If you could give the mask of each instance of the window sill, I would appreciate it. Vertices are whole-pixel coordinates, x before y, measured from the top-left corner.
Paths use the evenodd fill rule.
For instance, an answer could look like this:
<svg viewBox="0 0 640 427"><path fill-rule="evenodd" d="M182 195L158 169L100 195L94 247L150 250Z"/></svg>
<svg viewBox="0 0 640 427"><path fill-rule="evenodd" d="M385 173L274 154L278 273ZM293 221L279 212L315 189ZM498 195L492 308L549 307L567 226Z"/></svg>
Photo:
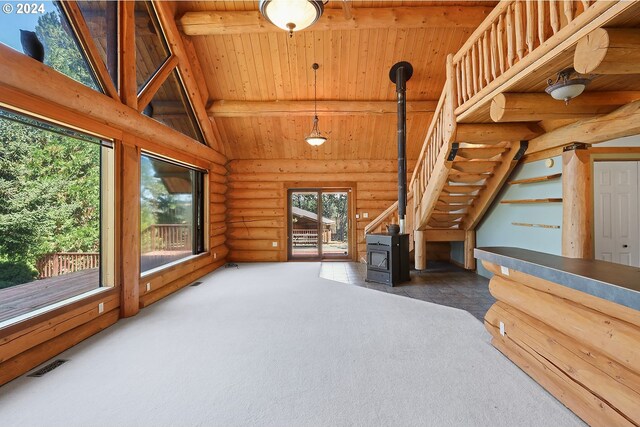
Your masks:
<svg viewBox="0 0 640 427"><path fill-rule="evenodd" d="M185 264L192 261L210 256L210 252L209 251L198 254L189 256L163 265L146 271L140 274L140 279L146 279L153 276L165 271L176 267L182 264Z"/></svg>
<svg viewBox="0 0 640 427"><path fill-rule="evenodd" d="M97 295L112 291L116 288L109 286L104 286L52 304L4 321L0 322L0 331L12 326L38 318L39 322L41 316L45 316L47 318L51 318L61 314L68 309L68 306L75 305L75 303L85 304L90 302L94 299L98 301L99 297L91 298ZM106 297L106 295L101 295L102 297ZM42 317L43 322L45 317Z"/></svg>

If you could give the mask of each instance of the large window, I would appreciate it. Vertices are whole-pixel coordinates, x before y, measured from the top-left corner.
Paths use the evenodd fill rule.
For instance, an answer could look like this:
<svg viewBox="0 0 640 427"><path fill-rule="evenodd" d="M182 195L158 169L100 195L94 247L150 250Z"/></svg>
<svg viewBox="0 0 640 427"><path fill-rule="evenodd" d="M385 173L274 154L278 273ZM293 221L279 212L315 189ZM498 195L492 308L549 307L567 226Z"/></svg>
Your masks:
<svg viewBox="0 0 640 427"><path fill-rule="evenodd" d="M60 7L59 2L47 1L40 1L36 3L22 3L6 2L0 17L0 41L12 48L39 60L45 64L66 75L96 90L101 90L83 51L65 14Z"/></svg>
<svg viewBox="0 0 640 427"><path fill-rule="evenodd" d="M111 249L113 242L113 155L110 142L8 111L0 110L0 324L30 315L36 311L105 286L114 285L113 253Z"/></svg>
<svg viewBox="0 0 640 427"><path fill-rule="evenodd" d="M204 172L149 155L143 155L141 159L141 272L146 272L204 251Z"/></svg>

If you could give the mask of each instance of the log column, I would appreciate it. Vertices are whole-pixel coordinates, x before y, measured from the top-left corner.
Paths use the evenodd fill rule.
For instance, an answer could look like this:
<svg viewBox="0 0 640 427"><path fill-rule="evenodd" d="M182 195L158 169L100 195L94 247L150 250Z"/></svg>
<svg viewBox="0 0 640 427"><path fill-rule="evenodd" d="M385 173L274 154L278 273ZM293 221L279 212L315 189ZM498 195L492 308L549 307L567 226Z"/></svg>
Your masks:
<svg viewBox="0 0 640 427"><path fill-rule="evenodd" d="M563 176L562 180L563 200L562 245L562 255L567 257L593 259L594 255L593 214L593 194L592 169L589 152L584 144L576 144L566 148L562 156L563 166Z"/></svg>
<svg viewBox="0 0 640 427"><path fill-rule="evenodd" d="M121 233L121 246L120 250L121 258L121 317L129 317L138 313L140 300L139 284L140 276L140 211L139 207L140 201L140 149L134 145L129 145L135 141L124 139L122 146L122 163L121 196L120 205L122 222Z"/></svg>
<svg viewBox="0 0 640 427"><path fill-rule="evenodd" d="M426 249L426 235L425 231L415 230L414 233L414 240L415 270L424 270L427 268Z"/></svg>
<svg viewBox="0 0 640 427"><path fill-rule="evenodd" d="M476 260L474 256L474 249L476 245L476 233L474 229L465 231L464 250L464 268L468 270L476 270Z"/></svg>

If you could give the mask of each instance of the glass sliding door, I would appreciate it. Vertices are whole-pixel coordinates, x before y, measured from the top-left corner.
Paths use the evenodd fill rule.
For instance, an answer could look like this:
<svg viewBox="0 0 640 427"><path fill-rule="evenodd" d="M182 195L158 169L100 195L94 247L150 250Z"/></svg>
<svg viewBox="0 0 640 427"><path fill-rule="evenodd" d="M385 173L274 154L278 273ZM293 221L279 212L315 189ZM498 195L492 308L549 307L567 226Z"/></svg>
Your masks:
<svg viewBox="0 0 640 427"><path fill-rule="evenodd" d="M347 257L349 248L348 235L349 237L348 222L348 191L322 191L322 220L324 224L323 228L321 250L324 257Z"/></svg>
<svg viewBox="0 0 640 427"><path fill-rule="evenodd" d="M288 196L289 217L288 238L289 245L288 249L289 259L349 258L349 211L348 206L349 194L348 190L301 189L299 190L290 190Z"/></svg>
<svg viewBox="0 0 640 427"><path fill-rule="evenodd" d="M290 255L294 258L318 258L320 255L320 246L318 243L318 237L319 229L318 225L319 209L319 191L306 191L302 190L290 192L289 201L290 208L289 219L289 235Z"/></svg>

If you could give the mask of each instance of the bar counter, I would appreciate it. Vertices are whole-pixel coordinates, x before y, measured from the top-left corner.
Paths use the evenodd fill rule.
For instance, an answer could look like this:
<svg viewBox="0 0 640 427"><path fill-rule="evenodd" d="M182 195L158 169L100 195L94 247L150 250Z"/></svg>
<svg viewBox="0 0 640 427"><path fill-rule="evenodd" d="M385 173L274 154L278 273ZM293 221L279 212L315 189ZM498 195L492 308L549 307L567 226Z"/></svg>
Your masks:
<svg viewBox="0 0 640 427"><path fill-rule="evenodd" d="M492 344L587 423L593 426L640 426L640 269L602 261L567 258L518 248L492 247L475 249L475 255L493 275L489 285L490 291L497 301L485 315L485 326L492 336Z"/></svg>

